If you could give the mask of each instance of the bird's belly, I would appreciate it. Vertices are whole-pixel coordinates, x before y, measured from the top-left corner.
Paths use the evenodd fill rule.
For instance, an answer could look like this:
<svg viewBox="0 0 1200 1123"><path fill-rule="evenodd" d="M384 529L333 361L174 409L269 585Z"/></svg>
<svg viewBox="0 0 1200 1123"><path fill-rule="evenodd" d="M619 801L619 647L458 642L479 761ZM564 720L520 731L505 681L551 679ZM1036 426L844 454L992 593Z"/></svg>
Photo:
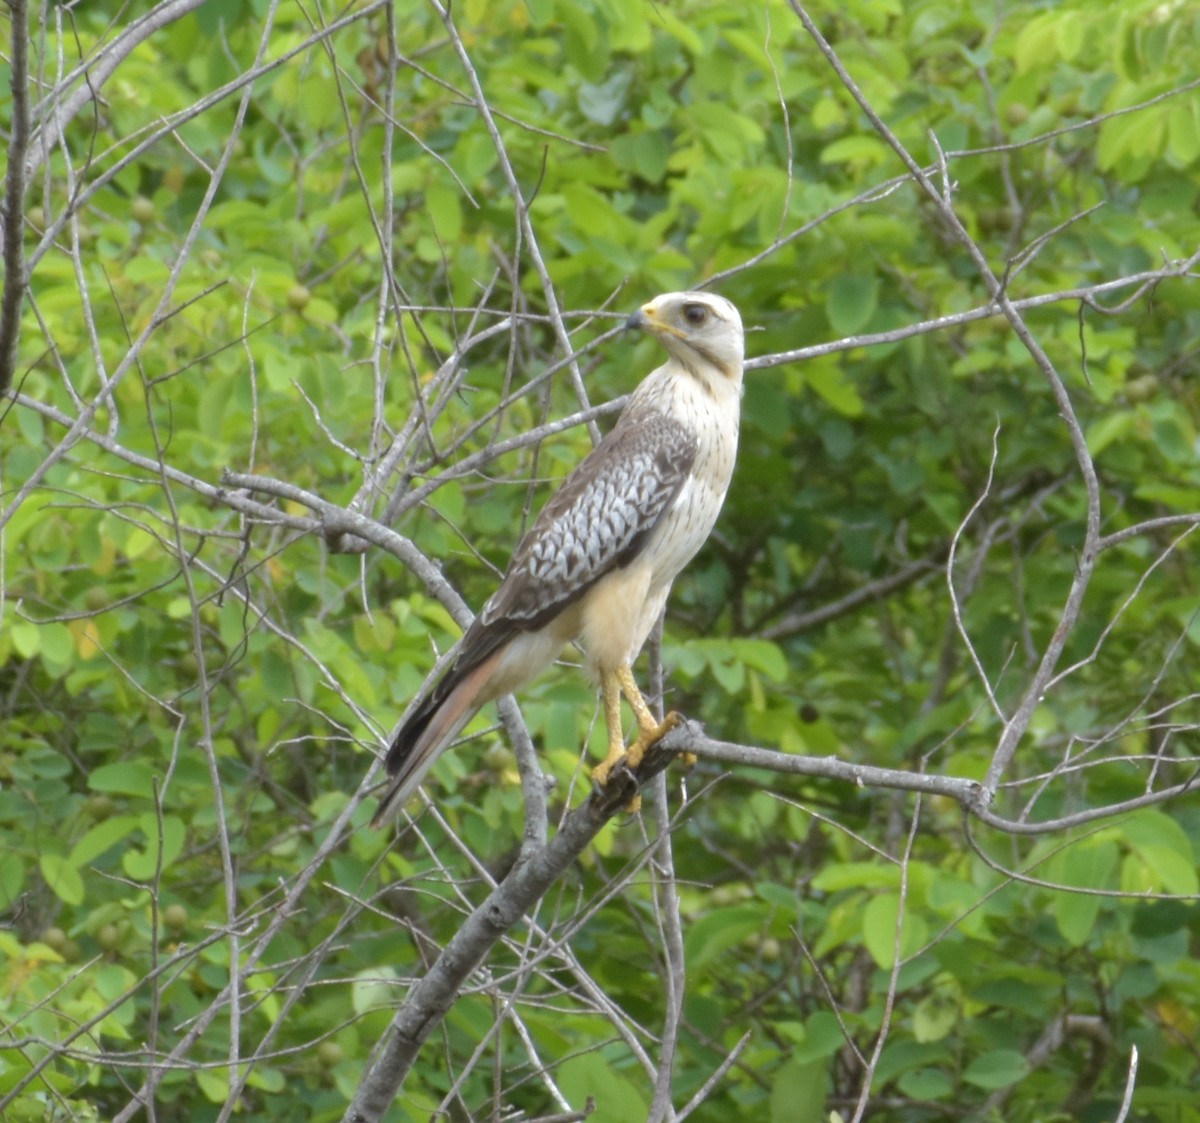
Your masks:
<svg viewBox="0 0 1200 1123"><path fill-rule="evenodd" d="M644 622L648 607L652 571L643 554L627 566L614 569L598 581L582 600L580 641L585 653L588 668L594 674L610 671L629 664L636 655L654 621Z"/></svg>

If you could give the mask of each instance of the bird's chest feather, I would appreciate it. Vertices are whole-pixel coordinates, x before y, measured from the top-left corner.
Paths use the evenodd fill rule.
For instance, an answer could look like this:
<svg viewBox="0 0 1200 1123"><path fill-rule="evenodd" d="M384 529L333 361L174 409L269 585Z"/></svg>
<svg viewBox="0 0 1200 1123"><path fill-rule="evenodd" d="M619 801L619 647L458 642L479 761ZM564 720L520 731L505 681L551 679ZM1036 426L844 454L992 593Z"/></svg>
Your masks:
<svg viewBox="0 0 1200 1123"><path fill-rule="evenodd" d="M737 449L737 414L733 413L732 422L712 410L693 409L687 421L701 437L693 469L672 506L665 514L646 546L651 568L651 589L669 584L698 551L709 535L717 519L730 483Z"/></svg>

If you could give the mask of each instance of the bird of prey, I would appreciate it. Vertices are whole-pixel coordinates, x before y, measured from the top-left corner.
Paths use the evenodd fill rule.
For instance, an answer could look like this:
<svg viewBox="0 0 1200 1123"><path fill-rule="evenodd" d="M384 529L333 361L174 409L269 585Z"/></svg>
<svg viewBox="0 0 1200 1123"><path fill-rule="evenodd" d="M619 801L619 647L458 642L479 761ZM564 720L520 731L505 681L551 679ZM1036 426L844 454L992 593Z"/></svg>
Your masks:
<svg viewBox="0 0 1200 1123"><path fill-rule="evenodd" d="M603 786L622 757L631 769L672 724L655 720L630 670L662 610L674 579L708 538L728 490L737 450L744 349L743 325L737 309L725 298L700 291L659 295L630 316L626 325L658 337L668 351L668 361L648 375L630 396L613 429L567 477L517 547L502 582L466 632L450 670L411 710L394 737L384 762L391 781L372 822L377 827L395 815L414 792L437 757L483 704L520 689L547 668L568 643L579 642L588 671L600 682L608 735L608 755L593 771L593 780ZM621 695L627 699L637 720L639 735L626 750L621 717Z"/></svg>

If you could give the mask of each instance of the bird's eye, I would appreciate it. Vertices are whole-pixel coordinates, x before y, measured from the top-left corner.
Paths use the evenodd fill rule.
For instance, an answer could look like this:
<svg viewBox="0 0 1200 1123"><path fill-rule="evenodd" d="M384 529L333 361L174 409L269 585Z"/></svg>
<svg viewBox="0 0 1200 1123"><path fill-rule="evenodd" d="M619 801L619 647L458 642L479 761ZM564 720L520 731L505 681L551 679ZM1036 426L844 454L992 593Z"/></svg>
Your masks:
<svg viewBox="0 0 1200 1123"><path fill-rule="evenodd" d="M684 317L690 325L698 327L704 323L708 315L708 311L705 306L697 303L684 304L683 313Z"/></svg>

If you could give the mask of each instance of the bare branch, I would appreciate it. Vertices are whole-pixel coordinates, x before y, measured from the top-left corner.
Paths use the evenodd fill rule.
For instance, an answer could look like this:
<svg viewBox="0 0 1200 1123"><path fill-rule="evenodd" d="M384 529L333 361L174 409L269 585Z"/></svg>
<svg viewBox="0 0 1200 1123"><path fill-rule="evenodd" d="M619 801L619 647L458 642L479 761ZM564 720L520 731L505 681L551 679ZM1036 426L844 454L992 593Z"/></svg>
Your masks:
<svg viewBox="0 0 1200 1123"><path fill-rule="evenodd" d="M931 573L943 559L945 551L939 550L933 554L905 565L893 573L870 582L829 603L805 612L790 613L771 625L757 630L763 639L776 640L790 638L854 611L862 606L884 598L913 584Z"/></svg>
<svg viewBox="0 0 1200 1123"><path fill-rule="evenodd" d="M27 179L26 159L30 138L27 0L8 0L12 41L10 87L12 94L12 112L11 134L8 146L3 211L0 215L0 252L3 256L3 293L0 297L0 395L4 394L14 382L20 332L20 320L27 284L24 259L24 198Z"/></svg>
<svg viewBox="0 0 1200 1123"><path fill-rule="evenodd" d="M1126 1082L1119 1111L1113 1123L1125 1123L1132 1106L1133 1095L1135 1090L1139 1059L1139 1052L1137 1046L1133 1045L1130 1050L1130 1057Z"/></svg>
<svg viewBox="0 0 1200 1123"><path fill-rule="evenodd" d="M664 770L674 755L669 751L649 751L635 778L627 772L618 774L603 791L594 792L582 806L568 813L549 843L521 859L489 895L461 925L434 964L413 987L394 1015L384 1042L344 1116L345 1123L374 1123L383 1118L416 1060L421 1046L456 998L462 985L506 932L529 911L612 818L622 812L637 788Z"/></svg>
<svg viewBox="0 0 1200 1123"><path fill-rule="evenodd" d="M568 360L568 368L580 408L585 410L590 403L578 365L572 360L573 349L563 320L555 287L540 249L529 211L529 205L512 164L471 58L457 31L450 9L438 0L430 0L447 30L471 88L475 105L483 121L498 157L515 208L519 231L526 246L541 284L542 292L560 348ZM593 442L599 441L599 429L592 423L588 423Z"/></svg>
<svg viewBox="0 0 1200 1123"><path fill-rule="evenodd" d="M123 29L115 39L99 48L91 61L83 63L37 105L38 127L35 136L36 148L29 160L28 175L34 175L60 141L67 126L82 109L96 98L100 89L128 56L157 31L200 7L204 0L162 0L158 5ZM75 85L73 93L65 94L66 87Z"/></svg>
<svg viewBox="0 0 1200 1123"><path fill-rule="evenodd" d="M941 193L874 109L798 0L788 2L835 73L883 139L891 147L931 202L957 241L965 248L993 299L1048 382L1066 426L1086 493L1086 518L1085 539L1078 556L1075 574L1056 627L1014 713L1005 723L983 786L986 798L992 800L1050 680L1081 611L1084 595L1090 582L1099 549L1100 503L1099 483L1082 428L1065 385L1046 352L1031 333L983 253L957 217L948 191Z"/></svg>
<svg viewBox="0 0 1200 1123"><path fill-rule="evenodd" d="M832 757L801 756L757 747L708 739L697 723L688 721L671 731L661 742L662 748L681 753L692 753L701 759L786 774L819 777L843 781L858 787L875 787L950 797L986 825L1007 833L1026 835L1054 833L1176 799L1200 786L1200 767L1185 781L1123 801L1039 822L1007 819L988 810L986 796L979 781L861 764Z"/></svg>
<svg viewBox="0 0 1200 1123"><path fill-rule="evenodd" d="M848 336L832 341L748 359L745 365L747 371L769 368L825 355L883 344L888 344L1005 314L1004 309L993 300L985 305L959 313L951 313L918 323L880 332ZM1120 304L1121 309L1142 298L1149 291L1166 279L1187 277L1200 261L1200 250L1187 258L1166 264L1160 269L1141 272L1091 285L1009 300L1010 307L1016 311L1025 311L1062 302L1080 301L1093 308L1097 297L1134 286L1136 291Z"/></svg>

